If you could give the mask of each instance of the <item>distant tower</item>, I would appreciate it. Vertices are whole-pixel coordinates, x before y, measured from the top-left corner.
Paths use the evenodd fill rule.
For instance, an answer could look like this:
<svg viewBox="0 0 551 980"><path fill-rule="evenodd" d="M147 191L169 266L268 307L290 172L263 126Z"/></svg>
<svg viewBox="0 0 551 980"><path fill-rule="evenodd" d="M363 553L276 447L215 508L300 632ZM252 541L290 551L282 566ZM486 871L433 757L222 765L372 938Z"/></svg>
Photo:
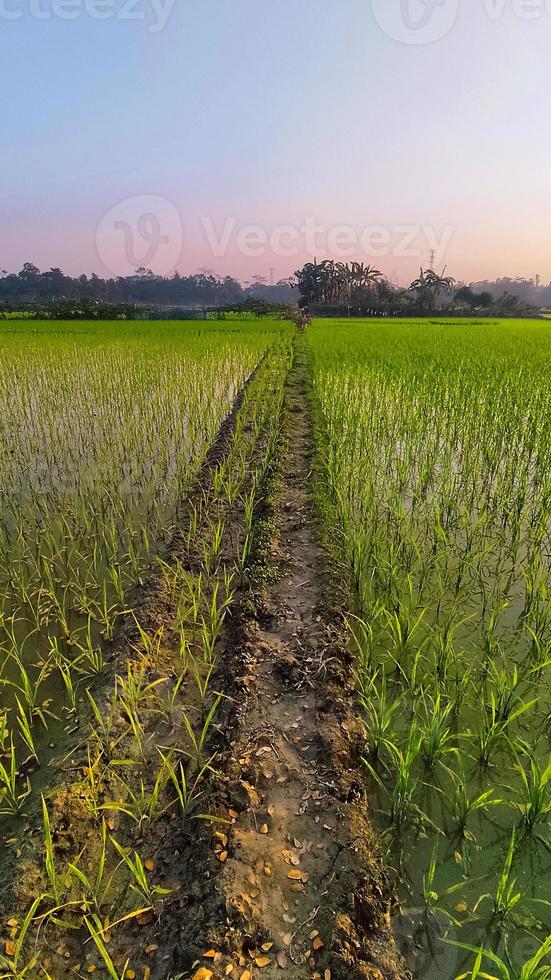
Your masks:
<svg viewBox="0 0 551 980"><path fill-rule="evenodd" d="M539 274L537 274L535 278L535 284L537 288L539 288L541 284L541 278Z"/></svg>
<svg viewBox="0 0 551 980"><path fill-rule="evenodd" d="M434 271L434 266L436 254L436 250L432 249L430 253L430 257L429 268L430 270Z"/></svg>

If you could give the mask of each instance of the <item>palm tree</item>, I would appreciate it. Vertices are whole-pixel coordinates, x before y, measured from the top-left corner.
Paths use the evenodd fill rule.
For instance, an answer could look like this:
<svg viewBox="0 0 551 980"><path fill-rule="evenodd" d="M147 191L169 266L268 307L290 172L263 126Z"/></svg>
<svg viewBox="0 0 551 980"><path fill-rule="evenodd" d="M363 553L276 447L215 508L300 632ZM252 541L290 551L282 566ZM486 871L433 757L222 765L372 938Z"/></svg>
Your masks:
<svg viewBox="0 0 551 980"><path fill-rule="evenodd" d="M416 292L420 299L422 310L429 310L434 308L438 295L442 292L451 294L456 280L450 276L446 276L446 266L440 275L431 269L425 271L421 268L419 277L409 286L409 291Z"/></svg>
<svg viewBox="0 0 551 980"><path fill-rule="evenodd" d="M348 297L349 302L352 300L352 289L371 289L378 281L382 275L380 271L369 265L354 261L355 262L345 264L339 263L338 268L343 279L347 285Z"/></svg>

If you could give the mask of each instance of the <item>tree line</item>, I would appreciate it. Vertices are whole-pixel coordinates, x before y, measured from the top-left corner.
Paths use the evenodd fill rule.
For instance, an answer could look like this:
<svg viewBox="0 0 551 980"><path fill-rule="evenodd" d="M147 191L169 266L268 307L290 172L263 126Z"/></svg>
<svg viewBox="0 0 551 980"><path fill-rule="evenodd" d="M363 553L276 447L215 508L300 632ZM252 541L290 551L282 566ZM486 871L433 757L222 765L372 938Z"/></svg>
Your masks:
<svg viewBox="0 0 551 980"><path fill-rule="evenodd" d="M102 278L96 274L74 277L66 276L59 267L42 272L32 262L26 262L20 272L12 274L0 273L0 305L18 307L47 305L59 302L77 305L82 301L85 306L105 304L192 308L234 306L254 298L280 303L293 301L296 296L290 284L284 280L271 287L258 279L247 288L230 276L222 277L202 272L186 276L176 272L170 278L157 275L149 269L139 268L133 276L125 277Z"/></svg>
<svg viewBox="0 0 551 980"><path fill-rule="evenodd" d="M492 313L496 315L524 315L536 309L524 299L508 291L497 297L488 291L477 292L468 286L458 286L446 270L422 269L414 281L406 288L390 283L375 266L358 262L343 263L330 260L307 263L289 279L270 285L258 275L247 287L230 276L221 277L205 272L184 276L176 272L170 277L159 276L145 267L128 277L101 278L97 275L70 277L57 268L42 272L28 261L17 274L0 273L0 315L13 311L64 319L155 318L180 319L213 311L215 316L233 312L280 316L288 315L295 307L315 313L331 312L335 315L361 315L431 313L435 311Z"/></svg>
<svg viewBox="0 0 551 980"><path fill-rule="evenodd" d="M384 278L383 273L371 265L358 262L345 263L326 260L308 263L295 273L295 281L300 294L299 306L316 312L323 308L361 311L405 313L410 312L430 313L438 309L447 309L454 312L475 311L507 315L521 315L535 308L514 294L506 292L501 297L493 297L489 291L478 292L467 286L457 286L455 278L446 274L445 267L440 274L433 269L421 269L415 280L406 288L394 285Z"/></svg>

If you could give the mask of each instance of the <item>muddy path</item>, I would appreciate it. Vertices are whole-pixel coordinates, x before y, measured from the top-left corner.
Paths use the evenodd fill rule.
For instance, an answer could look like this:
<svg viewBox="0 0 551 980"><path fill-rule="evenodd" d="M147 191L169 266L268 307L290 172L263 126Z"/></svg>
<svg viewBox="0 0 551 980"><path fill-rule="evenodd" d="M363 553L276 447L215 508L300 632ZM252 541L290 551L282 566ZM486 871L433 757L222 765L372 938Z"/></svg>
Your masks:
<svg viewBox="0 0 551 980"><path fill-rule="evenodd" d="M218 788L218 813L232 821L230 829L215 832L212 844L218 864L202 896L204 924L190 947L182 949L182 964L195 980L211 980L228 975L245 980L274 977L392 980L409 977L396 952L390 928L391 890L380 861L370 824L361 766L362 726L355 709L351 662L341 618L329 611L327 587L332 571L316 537L311 485L313 434L309 395L311 369L307 345L298 337L294 361L286 381L279 469L265 518L269 530L252 600L242 603L233 619L226 645L224 670L233 699L226 721L226 744L216 759L223 783ZM197 959L188 962L192 947Z"/></svg>

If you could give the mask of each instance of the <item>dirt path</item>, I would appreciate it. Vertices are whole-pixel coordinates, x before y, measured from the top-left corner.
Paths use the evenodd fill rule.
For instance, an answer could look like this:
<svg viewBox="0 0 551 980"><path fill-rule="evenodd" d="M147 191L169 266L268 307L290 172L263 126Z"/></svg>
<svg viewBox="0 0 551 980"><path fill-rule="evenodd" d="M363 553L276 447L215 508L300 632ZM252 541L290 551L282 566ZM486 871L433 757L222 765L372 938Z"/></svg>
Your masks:
<svg viewBox="0 0 551 980"><path fill-rule="evenodd" d="M310 369L306 346L298 339L296 357L286 385L281 466L271 510L272 533L266 558L265 577L256 610L243 613L234 625L225 669L228 677L238 671L238 703L230 720L233 736L222 762L226 804L235 821L230 833L219 838L220 873L215 884L226 918L209 926L204 949L212 954L191 972L198 979L228 975L247 980L251 977L326 978L347 980L408 977L397 958L389 928L390 891L373 846L361 771L362 729L355 712L350 663L343 637L342 624L327 618L327 560L315 537L312 502L309 489L312 449L312 430L308 396Z"/></svg>

